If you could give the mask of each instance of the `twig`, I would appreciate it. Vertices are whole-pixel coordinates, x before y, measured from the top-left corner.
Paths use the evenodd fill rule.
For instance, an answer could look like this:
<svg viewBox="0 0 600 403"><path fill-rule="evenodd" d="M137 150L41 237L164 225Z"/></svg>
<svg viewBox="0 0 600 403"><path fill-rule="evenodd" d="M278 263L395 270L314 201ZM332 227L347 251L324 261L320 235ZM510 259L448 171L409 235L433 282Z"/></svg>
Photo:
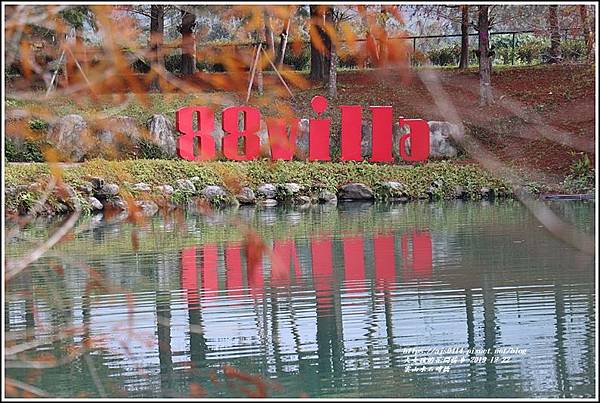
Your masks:
<svg viewBox="0 0 600 403"><path fill-rule="evenodd" d="M256 71L256 68L258 64L258 60L260 55L260 51L263 43L259 43L259 44L256 51L256 55L253 62L251 69L250 79L246 98L246 104L249 101L252 87Z"/></svg>
<svg viewBox="0 0 600 403"><path fill-rule="evenodd" d="M267 57L267 59L279 78L290 95L293 99L294 96L290 89L283 78L274 64L270 58L267 52L263 49L263 51Z"/></svg>

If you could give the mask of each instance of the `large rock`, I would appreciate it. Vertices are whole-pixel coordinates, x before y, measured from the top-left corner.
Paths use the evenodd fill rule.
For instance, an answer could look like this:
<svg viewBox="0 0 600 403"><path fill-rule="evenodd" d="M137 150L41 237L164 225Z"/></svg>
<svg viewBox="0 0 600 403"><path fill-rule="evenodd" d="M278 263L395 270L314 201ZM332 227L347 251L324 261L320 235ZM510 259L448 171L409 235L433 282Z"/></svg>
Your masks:
<svg viewBox="0 0 600 403"><path fill-rule="evenodd" d="M292 198L300 192L302 188L299 184L295 183L285 183L276 185L277 191L277 198L281 200L287 200Z"/></svg>
<svg viewBox="0 0 600 403"><path fill-rule="evenodd" d="M227 195L226 191L220 186L212 185L210 185L203 188L200 193L201 193L203 197L212 202L221 198L221 199L226 197Z"/></svg>
<svg viewBox="0 0 600 403"><path fill-rule="evenodd" d="M360 183L350 183L342 186L338 191L338 198L341 200L371 200L374 198L373 191L369 187L364 184Z"/></svg>
<svg viewBox="0 0 600 403"><path fill-rule="evenodd" d="M104 185L105 184L105 180L101 177L89 177L89 179L88 179L91 185L93 190L96 191L100 190Z"/></svg>
<svg viewBox="0 0 600 403"><path fill-rule="evenodd" d="M141 192L150 192L151 190L151 186L148 184L141 182L133 185L132 188L133 190Z"/></svg>
<svg viewBox="0 0 600 403"><path fill-rule="evenodd" d="M258 187L256 192L257 196L261 197L265 199L275 199L277 194L277 190L275 185L267 183L269 184L264 184Z"/></svg>
<svg viewBox="0 0 600 403"><path fill-rule="evenodd" d="M119 193L119 186L116 184L104 184L100 189L94 192L94 196L100 200L104 200L109 199L115 196Z"/></svg>
<svg viewBox="0 0 600 403"><path fill-rule="evenodd" d="M236 197L237 199L240 204L254 204L255 202L255 196L254 192L251 188L247 187L242 187Z"/></svg>
<svg viewBox="0 0 600 403"><path fill-rule="evenodd" d="M165 184L163 185L159 185L155 187L156 191L163 195L168 196L174 193L174 189L171 185Z"/></svg>
<svg viewBox="0 0 600 403"><path fill-rule="evenodd" d="M362 137L361 138L361 156L366 160L370 159L372 155L372 126L371 121L363 120L361 128ZM400 140L403 135L408 133L408 129L406 126L402 127L395 121L392 127L392 155L395 161L399 161L401 160L399 148Z"/></svg>
<svg viewBox="0 0 600 403"><path fill-rule="evenodd" d="M401 183L392 181L386 181L378 184L377 186L378 194L378 198L386 200L394 200L398 198L402 198L405 197L404 187Z"/></svg>
<svg viewBox="0 0 600 403"><path fill-rule="evenodd" d="M179 190L190 193L195 193L196 189L194 184L191 180L187 179L180 179L176 181L176 185Z"/></svg>
<svg viewBox="0 0 600 403"><path fill-rule="evenodd" d="M300 119L299 126L296 135L296 149L295 154L298 159L304 160L308 159L309 149L309 119L303 118L305 119Z"/></svg>
<svg viewBox="0 0 600 403"><path fill-rule="evenodd" d="M103 209L103 205L102 204L97 198L93 197L88 197L87 200L90 206L93 211L98 211Z"/></svg>
<svg viewBox="0 0 600 403"><path fill-rule="evenodd" d="M318 195L318 199L317 197L319 203L337 203L337 196L333 193L327 190L321 190Z"/></svg>
<svg viewBox="0 0 600 403"><path fill-rule="evenodd" d="M48 140L61 155L64 159L75 162L82 161L85 156L96 147L95 141L91 133L85 120L80 115L72 114L58 118L50 127L48 134Z"/></svg>
<svg viewBox="0 0 600 403"><path fill-rule="evenodd" d="M138 156L139 152L139 143L143 136L138 127L137 122L134 118L126 116L116 116L96 122L97 136L99 142L97 152L99 156L115 159Z"/></svg>
<svg viewBox="0 0 600 403"><path fill-rule="evenodd" d="M458 150L452 137L460 135L459 127L449 122L435 121L428 122L430 129L430 158L445 158L456 157L458 154Z"/></svg>
<svg viewBox="0 0 600 403"><path fill-rule="evenodd" d="M151 141L159 147L166 154L172 156L176 156L176 133L175 129L169 120L163 114L154 114L147 122L148 133Z"/></svg>
<svg viewBox="0 0 600 403"><path fill-rule="evenodd" d="M127 203L119 196L116 196L111 198L104 201L103 204L105 210L116 210L123 211L128 209Z"/></svg>

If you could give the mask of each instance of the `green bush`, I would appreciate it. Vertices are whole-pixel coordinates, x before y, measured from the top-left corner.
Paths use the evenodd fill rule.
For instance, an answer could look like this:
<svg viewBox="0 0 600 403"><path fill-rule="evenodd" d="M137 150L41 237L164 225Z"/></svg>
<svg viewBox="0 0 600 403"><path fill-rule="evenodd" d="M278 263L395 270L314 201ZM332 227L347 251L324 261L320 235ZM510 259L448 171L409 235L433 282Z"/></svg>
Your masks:
<svg viewBox="0 0 600 403"><path fill-rule="evenodd" d="M570 167L570 173L566 177L563 183L564 188L568 191L575 193L582 193L594 191L595 177L595 173L590 159L587 154L583 153L581 157L573 162Z"/></svg>
<svg viewBox="0 0 600 403"><path fill-rule="evenodd" d="M520 62L526 64L530 64L541 61L542 57L547 51L548 45L548 41L544 39L540 38L532 37L527 37L524 41L520 42L516 47L515 52L517 57Z"/></svg>
<svg viewBox="0 0 600 403"><path fill-rule="evenodd" d="M291 66L293 70L300 71L308 69L310 61L310 48L304 47L297 55L291 48L287 51L284 57L284 64Z"/></svg>
<svg viewBox="0 0 600 403"><path fill-rule="evenodd" d="M560 46L561 56L563 60L575 61L585 59L587 53L587 49L584 41L580 39L567 39L561 41Z"/></svg>
<svg viewBox="0 0 600 403"><path fill-rule="evenodd" d="M199 60L197 61L196 62L196 67L199 71L214 72L224 72L226 71L224 65L221 63L211 63L205 60Z"/></svg>
<svg viewBox="0 0 600 403"><path fill-rule="evenodd" d="M49 129L49 123L41 119L35 118L28 122L29 128L34 131L41 132L43 132Z"/></svg>
<svg viewBox="0 0 600 403"><path fill-rule="evenodd" d="M164 60L166 70L174 74L181 74L181 54L172 54L166 56ZM208 61L203 59L204 60L196 60L196 67L198 71L215 72L222 72L226 71L225 66L221 63L212 63Z"/></svg>
<svg viewBox="0 0 600 403"><path fill-rule="evenodd" d="M357 68L358 66L358 62L356 56L346 50L342 51L340 51L338 55L338 67L343 68Z"/></svg>
<svg viewBox="0 0 600 403"><path fill-rule="evenodd" d="M133 63L132 62L131 68L134 72L141 73L149 73L151 69L150 64L149 62L143 59L139 58Z"/></svg>
<svg viewBox="0 0 600 403"><path fill-rule="evenodd" d="M5 136L5 157L8 162L44 162L45 160L41 149L48 144L42 140L32 140L26 139L20 145L15 140Z"/></svg>
<svg viewBox="0 0 600 403"><path fill-rule="evenodd" d="M164 152L159 146L146 139L141 139L138 143L138 151L137 158L142 159L173 159L173 157Z"/></svg>
<svg viewBox="0 0 600 403"><path fill-rule="evenodd" d="M513 59L512 38L498 35L499 36L492 37L491 44L491 49L493 49L495 56L495 63L500 64L506 65L511 64Z"/></svg>
<svg viewBox="0 0 600 403"><path fill-rule="evenodd" d="M164 61L166 70L174 74L177 74L181 72L181 55L179 54L166 55Z"/></svg>
<svg viewBox="0 0 600 403"><path fill-rule="evenodd" d="M432 64L441 66L456 65L459 63L460 55L460 46L445 46L437 49L433 49L427 52L427 56Z"/></svg>

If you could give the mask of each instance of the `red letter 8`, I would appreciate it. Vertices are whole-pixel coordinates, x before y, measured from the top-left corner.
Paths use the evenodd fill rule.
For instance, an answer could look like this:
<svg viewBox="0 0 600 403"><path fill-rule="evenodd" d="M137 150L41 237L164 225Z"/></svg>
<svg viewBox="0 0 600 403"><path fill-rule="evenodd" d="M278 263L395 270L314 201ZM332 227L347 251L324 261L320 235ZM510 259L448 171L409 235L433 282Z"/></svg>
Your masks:
<svg viewBox="0 0 600 403"><path fill-rule="evenodd" d="M214 126L214 116L212 110L207 107L188 107L179 109L176 113L176 124L177 130L183 134L177 138L177 151L179 156L184 159L189 161L198 160L212 160L215 156L215 142L212 134ZM199 140L199 155L195 158L194 151L194 140L197 136ZM198 131L193 130L193 120L196 113L198 114Z"/></svg>
<svg viewBox="0 0 600 403"><path fill-rule="evenodd" d="M229 107L223 110L222 117L222 125L223 131L227 133L223 138L222 148L224 156L228 159L242 161L254 159L258 157L260 150L260 139L256 133L260 128L260 112L257 108L245 106L243 107ZM244 151L241 156L238 152L238 138L244 138ZM238 113L243 112L243 130L239 130L238 123Z"/></svg>

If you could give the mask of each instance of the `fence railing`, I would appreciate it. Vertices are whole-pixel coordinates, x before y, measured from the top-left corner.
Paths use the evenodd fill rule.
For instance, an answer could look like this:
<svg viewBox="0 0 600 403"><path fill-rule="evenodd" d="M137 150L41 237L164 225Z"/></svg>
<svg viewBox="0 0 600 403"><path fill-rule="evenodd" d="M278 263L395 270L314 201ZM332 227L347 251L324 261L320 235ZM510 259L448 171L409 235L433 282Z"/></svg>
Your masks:
<svg viewBox="0 0 600 403"><path fill-rule="evenodd" d="M518 62L524 64L543 63L546 50L540 41L549 40L549 36L546 32L539 30L490 31L490 42L492 46L494 63L508 64L513 65ZM456 34L422 35L406 35L393 37L386 39L391 42L402 40L411 42L412 51L409 56L412 65L429 64L441 66L457 66L460 58L460 42L453 46L439 42L433 46L427 46L427 41L461 38L462 34ZM215 71L222 71L218 55L220 51L232 51L238 54L241 59L251 59L251 48L258 44L251 42L237 43L204 43L197 46L197 65L200 70ZM295 70L303 70L309 67L310 55L310 40L289 40L284 63L290 66ZM562 34L561 43L571 46L565 51L567 60L577 60L585 58L586 54L585 40L581 31L577 28L561 29L561 31L575 33L568 36ZM83 49L74 49L74 56L84 64L92 62L94 58L101 58L104 51L102 47L83 46ZM171 65L176 70L178 54L181 45L179 40L162 44L165 52L165 61L168 70ZM369 67L370 63L368 57L366 64L359 66L353 63L351 51L347 60L340 56L340 67ZM522 41L518 40L522 35L535 35L539 43L532 45L532 40ZM475 54L475 46L470 45L470 63L477 65L477 58ZM508 36L508 40L502 43L496 42L493 38L499 36ZM137 54L145 54L146 47L140 45ZM56 46L49 49L40 49L50 54L56 51ZM367 38L356 38L353 42L366 42ZM341 40L340 50L350 41ZM477 32L468 34L469 38L478 36ZM295 54L294 49L301 49L301 55ZM519 47L527 42L529 47L523 49ZM134 63L131 68L138 71ZM471 45L477 41L469 41ZM582 39L572 39L578 37Z"/></svg>

